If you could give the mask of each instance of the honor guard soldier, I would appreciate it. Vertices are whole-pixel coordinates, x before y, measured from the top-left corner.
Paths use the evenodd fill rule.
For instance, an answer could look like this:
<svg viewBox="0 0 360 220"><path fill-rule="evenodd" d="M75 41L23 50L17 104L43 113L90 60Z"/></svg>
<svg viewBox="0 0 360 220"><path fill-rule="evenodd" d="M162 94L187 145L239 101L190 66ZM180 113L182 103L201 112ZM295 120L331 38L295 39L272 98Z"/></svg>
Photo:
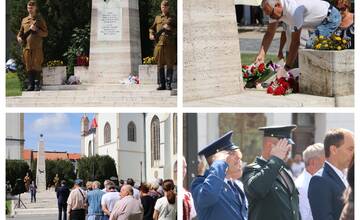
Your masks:
<svg viewBox="0 0 360 220"><path fill-rule="evenodd" d="M220 138L209 145L199 152L199 155L205 159L210 166L203 175L198 176L193 182L191 186L191 192L193 196L198 219L201 220L247 220L247 201L240 181L238 181L242 174L242 163L241 161L242 155L238 146L235 145L231 142L232 130ZM201 170L201 162L198 169Z"/></svg>
<svg viewBox="0 0 360 220"><path fill-rule="evenodd" d="M249 202L249 220L262 220L266 219L277 220L300 220L298 191L296 188L291 176L290 176L285 168L285 162L291 150L291 145L295 143L291 138L291 132L297 127L294 125L285 126L263 127L258 129L264 132L262 154L261 156L256 158L255 162L245 168L243 176L244 189Z"/></svg>

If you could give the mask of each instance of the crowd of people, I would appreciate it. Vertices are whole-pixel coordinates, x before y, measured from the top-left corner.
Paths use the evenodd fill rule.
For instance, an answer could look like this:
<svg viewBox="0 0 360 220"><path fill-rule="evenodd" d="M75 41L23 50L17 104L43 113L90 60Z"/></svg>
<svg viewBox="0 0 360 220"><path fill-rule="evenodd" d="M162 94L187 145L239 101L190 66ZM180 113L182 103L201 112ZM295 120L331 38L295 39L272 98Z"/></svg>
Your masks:
<svg viewBox="0 0 360 220"><path fill-rule="evenodd" d="M255 161L244 168L242 164L242 154L240 149L231 142L232 131L205 147L199 154L202 159L198 167L198 175L192 183L190 192L186 192L183 199L185 219L191 219L189 210L193 209L199 220L225 219L230 220L261 220L266 219L289 220L354 220L354 137L351 131L341 128L331 129L326 132L323 143L316 143L307 147L301 154L296 154L292 160L292 164L287 164L292 145L295 144L291 138L291 132L296 128L295 124L290 126L264 127L258 129L264 132L262 152L260 156L256 157ZM190 204L190 208L186 209L185 203Z"/></svg>
<svg viewBox="0 0 360 220"><path fill-rule="evenodd" d="M56 189L58 204L58 219L82 220L146 220L175 220L177 215L176 200L177 196L176 194L174 181L170 179L155 181L151 183L141 183L140 187L135 187L135 182L131 177L125 181L121 181L117 186L114 181L109 180L105 180L102 189L100 181L89 181L84 184L80 178L75 181L74 186L71 190L66 186L66 180L61 180L61 186Z"/></svg>

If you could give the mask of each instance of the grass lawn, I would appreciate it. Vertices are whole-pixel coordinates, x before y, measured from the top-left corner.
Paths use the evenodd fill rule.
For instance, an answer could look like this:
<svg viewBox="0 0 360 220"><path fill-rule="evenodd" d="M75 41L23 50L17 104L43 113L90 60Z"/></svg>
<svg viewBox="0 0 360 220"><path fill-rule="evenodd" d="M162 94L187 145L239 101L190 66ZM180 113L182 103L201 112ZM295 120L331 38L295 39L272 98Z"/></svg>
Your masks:
<svg viewBox="0 0 360 220"><path fill-rule="evenodd" d="M9 214L10 214L11 206L11 201L10 200L6 200L6 215Z"/></svg>
<svg viewBox="0 0 360 220"><path fill-rule="evenodd" d="M17 96L21 95L21 84L16 73L15 73L10 72L6 74L6 96Z"/></svg>
<svg viewBox="0 0 360 220"><path fill-rule="evenodd" d="M255 54L247 53L242 53L241 56L241 64L244 65L249 65L253 63L255 59L257 54L253 53ZM271 54L267 54L265 58L265 63L266 63L271 60L275 62L279 60L278 59L276 55Z"/></svg>

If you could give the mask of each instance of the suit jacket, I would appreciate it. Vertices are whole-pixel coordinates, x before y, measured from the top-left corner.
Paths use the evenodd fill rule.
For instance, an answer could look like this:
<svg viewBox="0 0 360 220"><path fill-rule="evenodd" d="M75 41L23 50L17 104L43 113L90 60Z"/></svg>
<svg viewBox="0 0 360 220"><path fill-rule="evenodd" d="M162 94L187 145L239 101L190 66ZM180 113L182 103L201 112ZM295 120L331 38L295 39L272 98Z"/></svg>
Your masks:
<svg viewBox="0 0 360 220"><path fill-rule="evenodd" d="M136 199L132 196L125 196L125 197L119 200L115 205L111 213L109 220L142 220L143 218L143 207L140 200Z"/></svg>
<svg viewBox="0 0 360 220"><path fill-rule="evenodd" d="M298 194L299 194L291 177L286 171L284 161L276 157L272 157L267 161L259 157L257 157L254 163L251 164L244 169L243 180L245 192L249 202L249 220L262 220L266 219L277 220L297 220L301 219L299 211L299 199ZM279 175L281 171L284 176Z"/></svg>
<svg viewBox="0 0 360 220"><path fill-rule="evenodd" d="M68 187L66 186L62 186L57 189L57 194L58 204L66 204L67 202L68 196L69 198L70 191Z"/></svg>
<svg viewBox="0 0 360 220"><path fill-rule="evenodd" d="M197 216L199 220L247 220L247 210L246 199L240 199L234 192L230 185L224 181L226 174L226 169L229 167L225 161L214 161L210 168L206 171L204 176L200 176L196 178L193 182L191 186L191 192L194 200L195 208L197 212Z"/></svg>
<svg viewBox="0 0 360 220"><path fill-rule="evenodd" d="M322 172L319 172L311 178L309 186L308 195L309 200L314 220L339 220L344 204L341 198L346 187L340 178L334 170L325 162Z"/></svg>

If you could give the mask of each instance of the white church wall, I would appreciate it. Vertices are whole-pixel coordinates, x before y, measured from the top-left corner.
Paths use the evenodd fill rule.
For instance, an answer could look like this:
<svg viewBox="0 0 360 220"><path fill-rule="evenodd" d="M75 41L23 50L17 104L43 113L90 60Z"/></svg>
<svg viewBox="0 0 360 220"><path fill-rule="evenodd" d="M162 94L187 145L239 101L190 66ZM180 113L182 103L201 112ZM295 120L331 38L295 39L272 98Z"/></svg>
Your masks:
<svg viewBox="0 0 360 220"><path fill-rule="evenodd" d="M144 135L145 137L144 118L144 114L142 113L121 113L119 118L120 130L119 134L120 136L119 140L120 142L120 149L123 150L130 151L134 151L144 153L145 151L145 142ZM128 125L130 122L134 122L136 127L136 142L130 141L128 141Z"/></svg>
<svg viewBox="0 0 360 220"><path fill-rule="evenodd" d="M97 153L95 148L97 147L95 146L94 148L94 142L95 136L94 134L90 134L84 137L84 148L83 146L84 150L84 155L87 156L92 156L96 154Z"/></svg>
<svg viewBox="0 0 360 220"><path fill-rule="evenodd" d="M130 177L134 179L134 181L138 184L140 184L140 181L146 181L145 170L145 166L144 155L145 154L141 153L126 151L123 151L119 152L119 165L117 166L118 172L118 177L119 179L123 179L125 180ZM140 173L142 172L142 178L140 178ZM141 168L140 162L142 162L142 166ZM140 171L142 167L142 171L140 172Z"/></svg>
<svg viewBox="0 0 360 220"><path fill-rule="evenodd" d="M111 143L115 142L117 137L117 124L116 122L117 114L112 113L99 113L98 116L98 122L97 120L98 126L98 133L97 131L98 137L98 145L100 146L105 144L104 141L104 127L107 121L110 125L111 131Z"/></svg>

